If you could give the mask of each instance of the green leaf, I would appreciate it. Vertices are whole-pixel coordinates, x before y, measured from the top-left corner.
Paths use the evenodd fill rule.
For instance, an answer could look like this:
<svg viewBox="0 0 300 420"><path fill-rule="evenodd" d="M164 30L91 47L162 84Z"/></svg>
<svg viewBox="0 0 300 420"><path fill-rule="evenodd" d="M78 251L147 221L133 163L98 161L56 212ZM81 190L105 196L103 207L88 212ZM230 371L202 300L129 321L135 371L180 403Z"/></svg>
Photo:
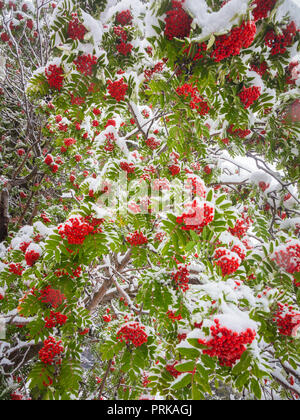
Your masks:
<svg viewBox="0 0 300 420"><path fill-rule="evenodd" d="M256 379L252 378L251 381L251 389L257 399L260 400L262 395L261 390L259 383Z"/></svg>
<svg viewBox="0 0 300 420"><path fill-rule="evenodd" d="M178 352L179 351L181 355L194 359L198 357L199 357L200 353L199 350L198 350L194 348L185 348L181 347L183 348L178 348Z"/></svg>
<svg viewBox="0 0 300 420"><path fill-rule="evenodd" d="M177 390L181 389L185 387L191 383L193 375L190 373L189 373L181 376L179 380L173 385L172 384L172 389Z"/></svg>
<svg viewBox="0 0 300 420"><path fill-rule="evenodd" d="M194 369L195 362L191 361L190 361L188 362L187 362L179 364L176 365L176 370L178 370L180 372L192 372Z"/></svg>

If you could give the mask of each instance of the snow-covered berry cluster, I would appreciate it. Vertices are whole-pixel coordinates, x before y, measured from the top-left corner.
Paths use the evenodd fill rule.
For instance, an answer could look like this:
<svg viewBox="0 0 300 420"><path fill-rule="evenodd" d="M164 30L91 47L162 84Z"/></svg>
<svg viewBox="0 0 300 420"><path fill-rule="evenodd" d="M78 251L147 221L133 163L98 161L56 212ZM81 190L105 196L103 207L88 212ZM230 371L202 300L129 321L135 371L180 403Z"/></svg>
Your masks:
<svg viewBox="0 0 300 420"><path fill-rule="evenodd" d="M53 173L57 173L59 169L59 167L58 163L62 163L64 162L60 159L62 158L57 158L55 163L54 159L52 155L49 154L45 157L44 162L50 168Z"/></svg>
<svg viewBox="0 0 300 420"><path fill-rule="evenodd" d="M9 264L9 272L18 276L22 276L24 270L23 266L19 263L13 263Z"/></svg>
<svg viewBox="0 0 300 420"><path fill-rule="evenodd" d="M189 176L187 180L186 189L190 191L193 196L196 196L200 197L205 198L207 193L205 186L203 182L199 177L195 176Z"/></svg>
<svg viewBox="0 0 300 420"><path fill-rule="evenodd" d="M161 142L157 139L153 137L149 137L145 142L148 147L152 150L154 150L158 148L161 144Z"/></svg>
<svg viewBox="0 0 300 420"><path fill-rule="evenodd" d="M96 219L85 217L79 216L81 217L73 217L68 220L65 224L58 227L59 233L63 239L67 239L68 243L71 244L82 245L87 236L103 232L99 226L103 223L103 219Z"/></svg>
<svg viewBox="0 0 300 420"><path fill-rule="evenodd" d="M86 76L91 76L93 73L94 67L97 63L97 57L90 54L86 54L88 55L82 55L78 56L76 60L73 61L76 66L77 71Z"/></svg>
<svg viewBox="0 0 300 420"><path fill-rule="evenodd" d="M62 68L55 65L50 65L45 69L45 73L48 83L51 89L52 88L56 89L59 91L62 89L64 80L64 72Z"/></svg>
<svg viewBox="0 0 300 420"><path fill-rule="evenodd" d="M125 97L128 89L128 85L125 83L123 78L120 79L120 80L113 82L110 80L107 81L109 94L115 99L119 102L124 100Z"/></svg>
<svg viewBox="0 0 300 420"><path fill-rule="evenodd" d="M287 47L291 45L297 32L295 22L292 21L287 27L282 30L282 34L276 34L274 30L272 30L268 31L265 37L265 45L267 45L271 50L271 55L283 54L287 51Z"/></svg>
<svg viewBox="0 0 300 420"><path fill-rule="evenodd" d="M199 231L201 232L204 227L211 223L214 219L214 208L212 204L207 202L202 202L196 199L191 203L187 204L186 206L188 210L181 215L183 216L177 217L177 223L181 225L181 229L186 231L190 230Z"/></svg>
<svg viewBox="0 0 300 420"><path fill-rule="evenodd" d="M116 22L122 26L131 25L133 18L131 13L130 10L126 10L117 14L116 18Z"/></svg>
<svg viewBox="0 0 300 420"><path fill-rule="evenodd" d="M132 246L140 246L148 243L148 238L141 232L135 231L135 232L127 236L126 241Z"/></svg>
<svg viewBox="0 0 300 420"><path fill-rule="evenodd" d="M183 292L187 292L185 291L189 290L189 271L187 267L187 265L183 266L179 266L177 271L174 273L172 273L172 278L174 279L175 283L177 286L177 288L180 288Z"/></svg>
<svg viewBox="0 0 300 420"><path fill-rule="evenodd" d="M252 221L249 217L244 217L243 215L243 218L237 220L235 225L234 228L230 228L228 229L230 233L234 236L239 237L237 238L241 239L245 236L249 229L251 225Z"/></svg>
<svg viewBox="0 0 300 420"><path fill-rule="evenodd" d="M122 161L121 163L120 161L120 166L122 170L128 172L126 173L131 174L135 172L135 167L133 163L130 163Z"/></svg>
<svg viewBox="0 0 300 420"><path fill-rule="evenodd" d="M216 249L214 255L215 265L221 268L223 276L230 275L236 272L240 266L241 264L241 259L239 255L235 252L229 250L223 247Z"/></svg>
<svg viewBox="0 0 300 420"><path fill-rule="evenodd" d="M296 313L293 309L295 309L287 304L284 305L278 302L278 308L273 319L273 320L277 325L279 333L285 336L291 337L296 335L297 331L300 326L300 313Z"/></svg>
<svg viewBox="0 0 300 420"><path fill-rule="evenodd" d="M299 78L300 74L300 63L297 61L290 63L286 72L287 73L286 78L286 83L291 85L295 85L298 78Z"/></svg>
<svg viewBox="0 0 300 420"><path fill-rule="evenodd" d="M277 265L285 270L289 273L294 274L292 273L300 272L300 242L296 240L292 240L285 244L278 247L275 251L272 259Z"/></svg>
<svg viewBox="0 0 300 420"><path fill-rule="evenodd" d="M121 342L125 342L127 344L132 344L136 347L139 347L148 341L148 337L145 331L145 327L141 325L138 323L129 323L131 324L124 325L117 333L117 340Z"/></svg>
<svg viewBox="0 0 300 420"><path fill-rule="evenodd" d="M226 327L222 327L219 320L215 318L215 327L214 325L210 327L210 331L212 338L207 340L198 339L198 342L208 348L203 350L203 353L208 355L211 357L217 357L221 366L233 367L237 361L241 358L242 354L246 351L246 345L251 344L254 340L256 335L255 331L248 328L245 332L238 333Z"/></svg>
<svg viewBox="0 0 300 420"><path fill-rule="evenodd" d="M254 40L256 32L256 26L254 22L247 22L243 21L241 25L238 27L233 28L229 34L223 35L216 39L215 47L211 55L212 58L217 62L221 61L227 57L239 55L242 48L247 48L251 45Z"/></svg>
<svg viewBox="0 0 300 420"><path fill-rule="evenodd" d="M252 4L256 6L255 7L252 12L255 22L262 19L266 18L271 10L273 9L277 1L278 0L254 0Z"/></svg>
<svg viewBox="0 0 300 420"><path fill-rule="evenodd" d="M69 22L68 29L67 34L68 32L68 37L74 40L83 40L85 35L87 32L87 30L82 23L81 24L77 16L74 14L71 21Z"/></svg>
<svg viewBox="0 0 300 420"><path fill-rule="evenodd" d="M29 249L31 250L26 251L25 255L25 259L28 266L32 267L40 257L40 253L33 249Z"/></svg>
<svg viewBox="0 0 300 420"><path fill-rule="evenodd" d="M166 24L165 29L165 35L169 40L173 40L174 37L182 39L189 36L191 29L192 19L185 11L182 6L182 2L178 1L172 1L172 6L171 10L167 11L165 21Z"/></svg>
<svg viewBox="0 0 300 420"><path fill-rule="evenodd" d="M123 55L126 56L131 53L133 46L131 43L124 43L122 40L116 47L118 52Z"/></svg>

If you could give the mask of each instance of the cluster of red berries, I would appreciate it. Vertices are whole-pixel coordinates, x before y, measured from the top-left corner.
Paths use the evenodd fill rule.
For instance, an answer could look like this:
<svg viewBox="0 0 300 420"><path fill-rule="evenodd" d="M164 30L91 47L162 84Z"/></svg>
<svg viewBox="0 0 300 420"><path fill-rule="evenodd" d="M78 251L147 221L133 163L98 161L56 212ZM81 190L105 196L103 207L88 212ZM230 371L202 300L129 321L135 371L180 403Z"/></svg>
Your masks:
<svg viewBox="0 0 300 420"><path fill-rule="evenodd" d="M133 18L131 13L130 10L126 10L117 14L116 19L117 23L123 26L130 25L131 25Z"/></svg>
<svg viewBox="0 0 300 420"><path fill-rule="evenodd" d="M14 391L11 395L11 400L14 401L21 401L25 399L23 395L15 391L15 393Z"/></svg>
<svg viewBox="0 0 300 420"><path fill-rule="evenodd" d="M20 263L11 263L9 266L9 272L10 272L18 276L22 276L22 275L24 271L24 269Z"/></svg>
<svg viewBox="0 0 300 420"><path fill-rule="evenodd" d="M88 217L83 217L81 216L76 218L70 218L65 225L61 225L58 227L59 233L64 240L66 238L69 244L82 245L85 240L87 236L103 232L99 226L103 223L103 219L92 219L92 220Z"/></svg>
<svg viewBox="0 0 300 420"><path fill-rule="evenodd" d="M199 344L205 345L208 349L203 350L203 353L208 355L211 357L217 357L221 366L233 367L237 361L241 358L242 354L246 351L245 345L250 344L254 341L256 334L254 330L248 329L246 331L239 334L225 327L221 327L219 320L216 319L215 321L216 326L211 326L210 330L213 338L206 340L198 339Z"/></svg>
<svg viewBox="0 0 300 420"><path fill-rule="evenodd" d="M146 70L145 69L144 74L146 81L149 81L155 73L157 73L162 72L164 67L164 63L163 62L159 62L151 69Z"/></svg>
<svg viewBox="0 0 300 420"><path fill-rule="evenodd" d="M51 329L52 328L56 327L56 325L58 325L62 326L66 323L68 318L67 316L62 314L59 312L55 312L51 311L49 317L45 317L45 328Z"/></svg>
<svg viewBox="0 0 300 420"><path fill-rule="evenodd" d="M57 278L60 278L66 276L71 276L69 277L73 279L75 278L79 278L81 277L82 269L79 265L76 269L71 269L72 273L72 276L67 270L61 269L63 270L56 270L55 273L54 273Z"/></svg>
<svg viewBox="0 0 300 420"><path fill-rule="evenodd" d="M148 238L141 232L136 231L128 236L126 239L126 241L130 243L131 246L140 246L148 243Z"/></svg>
<svg viewBox="0 0 300 420"><path fill-rule="evenodd" d="M255 22L261 19L263 19L267 17L269 12L272 10L277 0L254 0L253 3L256 7L253 9L252 14L254 18Z"/></svg>
<svg viewBox="0 0 300 420"><path fill-rule="evenodd" d="M35 263L40 257L40 254L37 252L33 250L29 250L31 251L27 251L25 255L25 259L28 266L32 267Z"/></svg>
<svg viewBox="0 0 300 420"><path fill-rule="evenodd" d="M170 309L167 313L169 320L170 318L173 322L182 320L183 319L181 314L179 313L178 315L174 315L176 314L172 311Z"/></svg>
<svg viewBox="0 0 300 420"><path fill-rule="evenodd" d="M57 289L53 289L49 284L46 288L40 291L41 296L37 299L44 303L51 305L54 308L58 308L66 299L66 297Z"/></svg>
<svg viewBox="0 0 300 420"><path fill-rule="evenodd" d="M230 125L230 126L227 131L231 135L236 136L242 139L246 137L251 134L251 130L247 129L243 130L244 129L238 129L234 130L234 125Z"/></svg>
<svg viewBox="0 0 300 420"><path fill-rule="evenodd" d="M142 384L144 388L147 388L148 386L151 382L149 379L149 375L147 375L144 371L142 379Z"/></svg>
<svg viewBox="0 0 300 420"><path fill-rule="evenodd" d="M52 88L56 89L59 91L62 89L64 80L64 72L62 68L55 65L50 65L45 69L45 73L48 83L51 89Z"/></svg>
<svg viewBox="0 0 300 420"><path fill-rule="evenodd" d="M8 34L6 32L2 32L0 37L3 42L9 42L10 38Z"/></svg>
<svg viewBox="0 0 300 420"><path fill-rule="evenodd" d="M87 33L87 29L85 28L83 24L81 24L76 14L74 14L72 19L69 23L68 28L68 37L74 40L83 40L86 33Z"/></svg>
<svg viewBox="0 0 300 420"><path fill-rule="evenodd" d="M254 22L244 22L243 20L241 26L233 28L229 34L223 35L216 39L214 51L212 52L211 57L217 62L218 62L228 57L233 56L239 55L242 48L248 48L253 42L255 37L256 31L256 27Z"/></svg>
<svg viewBox="0 0 300 420"><path fill-rule="evenodd" d="M19 247L22 252L25 253L31 243L32 242L22 242Z"/></svg>
<svg viewBox="0 0 300 420"><path fill-rule="evenodd" d="M170 165L168 168L172 176L174 176L178 175L181 171L181 169L179 165L178 165L172 164L174 165Z"/></svg>
<svg viewBox="0 0 300 420"><path fill-rule="evenodd" d="M230 233L234 236L239 237L237 238L242 239L246 234L249 229L252 222L253 222L251 218L247 217L243 217L242 219L238 219L235 224L234 228L230 228L228 229Z"/></svg>
<svg viewBox="0 0 300 420"><path fill-rule="evenodd" d="M52 155L47 155L45 159L44 158L44 163L50 168L53 173L57 173L57 172L59 168L58 164L54 162L54 159ZM61 161L60 159L61 163L64 163Z"/></svg>
<svg viewBox="0 0 300 420"><path fill-rule="evenodd" d="M74 59L74 63L76 66L77 71L86 76L91 76L93 73L94 67L97 63L97 57L90 54L86 55L80 55L75 61Z"/></svg>
<svg viewBox="0 0 300 420"><path fill-rule="evenodd" d="M135 168L133 163L122 162L121 161L120 166L122 170L128 172L126 173L130 174L135 172Z"/></svg>
<svg viewBox="0 0 300 420"><path fill-rule="evenodd" d="M196 196L204 198L206 197L206 192L205 187L202 181L196 177L189 177L187 180L187 187L191 192L194 195L192 196Z"/></svg>
<svg viewBox="0 0 300 420"><path fill-rule="evenodd" d="M56 366L61 364L61 360L60 356L64 351L63 345L62 347L61 345L61 341L56 342L56 341L53 337L49 337L44 343L44 347L39 351L39 357L42 362L42 363L46 364L51 365L55 362Z"/></svg>
<svg viewBox="0 0 300 420"><path fill-rule="evenodd" d="M70 99L71 105L77 105L79 106L85 103L86 98L82 97L75 97L71 92L70 97L71 95L71 101ZM76 123L75 126L78 131L80 131L81 128L79 123Z"/></svg>
<svg viewBox="0 0 300 420"><path fill-rule="evenodd" d="M284 305L278 302L278 308L273 320L277 324L278 328L280 334L291 337L296 335L297 330L300 326L300 313L294 312L293 308L287 304Z"/></svg>
<svg viewBox="0 0 300 420"><path fill-rule="evenodd" d="M87 328L82 331L78 333L80 334L78 335L84 336L88 334L90 330L91 329Z"/></svg>
<svg viewBox="0 0 300 420"><path fill-rule="evenodd" d="M239 245L235 245L231 248L231 252L233 252L237 254L240 258L243 261L246 257L246 252L245 248Z"/></svg>
<svg viewBox="0 0 300 420"><path fill-rule="evenodd" d="M64 141L64 145L68 148L75 144L76 144L77 140L76 142L76 139L75 139L71 137L72 138L65 138Z"/></svg>
<svg viewBox="0 0 300 420"><path fill-rule="evenodd" d="M198 61L204 57L204 52L207 51L207 44L204 42L199 44L198 43L197 48L198 48L196 53L195 54L193 58L193 61ZM183 52L188 55L190 54L191 48L192 47L187 47Z"/></svg>
<svg viewBox="0 0 300 420"><path fill-rule="evenodd" d="M292 273L300 272L300 242L293 241L293 242L280 247L280 249L276 250L272 259L275 261L278 266L284 269L289 273L294 274Z"/></svg>
<svg viewBox="0 0 300 420"><path fill-rule="evenodd" d="M248 108L260 97L261 93L261 88L259 87L254 86L249 88L243 87L243 89L239 94L241 101L244 105L245 110L246 109Z"/></svg>
<svg viewBox="0 0 300 420"><path fill-rule="evenodd" d="M49 376L47 375L48 382L47 384L44 380L43 382L43 386L46 387L51 387L49 386L53 385L53 379Z"/></svg>
<svg viewBox="0 0 300 420"><path fill-rule="evenodd" d="M187 231L192 230L201 232L205 226L211 223L214 219L214 208L211 204L206 202L202 203L197 200L195 200L190 204L190 208L188 212L177 218L177 223L184 226L180 228Z"/></svg>
<svg viewBox="0 0 300 420"><path fill-rule="evenodd" d="M295 277L293 280L293 285L294 283L295 287L300 287L300 283Z"/></svg>
<svg viewBox="0 0 300 420"><path fill-rule="evenodd" d="M114 34L118 37L123 41L127 41L128 38L127 33L122 27L118 26L117 26L113 28Z"/></svg>
<svg viewBox="0 0 300 420"><path fill-rule="evenodd" d="M183 96L186 97L191 96L191 98L190 105L191 109L197 109L200 115L206 115L209 111L210 109L207 103L203 99L203 98L200 94L197 87L194 87L192 84L186 83L185 84L177 88L176 91L179 96Z"/></svg>
<svg viewBox="0 0 300 420"><path fill-rule="evenodd" d="M215 264L216 265L221 268L222 274L223 276L230 275L237 271L241 263L241 260L237 253L229 250L225 248L217 248L214 254Z"/></svg>
<svg viewBox="0 0 300 420"><path fill-rule="evenodd" d="M126 56L131 53L133 46L131 43L124 43L122 40L116 47L118 52L123 55Z"/></svg>
<svg viewBox="0 0 300 420"><path fill-rule="evenodd" d="M299 62L295 61L297 62L291 62L289 65L287 70L286 83L291 85L295 85L297 79L300 75Z"/></svg>
<svg viewBox="0 0 300 420"><path fill-rule="evenodd" d="M266 62L264 60L263 62L258 64L254 63L251 65L250 69L255 72L261 76L262 76L267 72L268 68L268 66Z"/></svg>
<svg viewBox="0 0 300 420"><path fill-rule="evenodd" d="M159 146L160 148L161 142L157 139L156 139L153 137L149 137L145 142L148 147L152 150L156 150Z"/></svg>
<svg viewBox="0 0 300 420"><path fill-rule="evenodd" d="M121 343L124 342L127 344L131 344L132 343L135 347L139 347L148 341L148 337L146 333L145 332L145 327L140 325L139 323L134 323L123 326L117 333L117 337L116 337Z"/></svg>
<svg viewBox="0 0 300 420"><path fill-rule="evenodd" d="M264 183L266 182L260 181L258 185L260 189L264 192L270 187L270 184Z"/></svg>
<svg viewBox="0 0 300 420"><path fill-rule="evenodd" d="M185 11L182 6L182 2L173 0L172 2L172 6L171 10L167 11L165 21L166 24L165 29L165 35L169 40L173 40L174 37L181 39L186 38L184 37L189 37L191 29L192 19Z"/></svg>
<svg viewBox="0 0 300 420"><path fill-rule="evenodd" d="M128 90L128 85L125 83L123 78L120 79L120 80L113 82L109 80L107 82L108 86L108 90L111 96L119 102L123 100L124 100L125 97Z"/></svg>
<svg viewBox="0 0 300 420"><path fill-rule="evenodd" d="M172 273L172 277L174 280L177 286L177 288L180 288L183 292L187 292L185 291L189 290L189 271L187 267L188 266L180 266L176 272L177 273Z"/></svg>
<svg viewBox="0 0 300 420"><path fill-rule="evenodd" d="M266 34L265 39L265 45L267 45L270 49L271 47L271 55L283 54L286 52L288 45L289 47L292 43L297 31L296 26L294 22L291 22L287 27L282 30L282 34L276 34L274 30L271 30Z"/></svg>
<svg viewBox="0 0 300 420"><path fill-rule="evenodd" d="M115 143L114 143L116 140L114 133L106 133L105 135L106 139L104 147L105 152L106 151L111 152L113 151L115 147Z"/></svg>
<svg viewBox="0 0 300 420"><path fill-rule="evenodd" d="M180 343L185 340L186 340L187 336L187 334L185 333L181 333L183 334L178 334L178 335L177 337Z"/></svg>
<svg viewBox="0 0 300 420"><path fill-rule="evenodd" d="M166 369L170 374L172 376L175 378L180 377L178 376L182 375L182 372L177 371L175 367L178 363L179 362L173 362L175 363L166 365Z"/></svg>

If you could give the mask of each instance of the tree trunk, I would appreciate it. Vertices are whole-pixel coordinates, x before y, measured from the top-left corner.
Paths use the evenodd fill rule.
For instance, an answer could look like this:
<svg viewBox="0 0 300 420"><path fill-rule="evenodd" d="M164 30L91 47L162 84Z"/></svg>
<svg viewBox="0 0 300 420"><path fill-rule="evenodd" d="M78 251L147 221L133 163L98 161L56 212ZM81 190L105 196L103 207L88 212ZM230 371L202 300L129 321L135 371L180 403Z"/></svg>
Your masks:
<svg viewBox="0 0 300 420"><path fill-rule="evenodd" d="M0 242L4 241L7 238L8 234L9 212L9 194L7 189L5 187L2 192L0 196Z"/></svg>

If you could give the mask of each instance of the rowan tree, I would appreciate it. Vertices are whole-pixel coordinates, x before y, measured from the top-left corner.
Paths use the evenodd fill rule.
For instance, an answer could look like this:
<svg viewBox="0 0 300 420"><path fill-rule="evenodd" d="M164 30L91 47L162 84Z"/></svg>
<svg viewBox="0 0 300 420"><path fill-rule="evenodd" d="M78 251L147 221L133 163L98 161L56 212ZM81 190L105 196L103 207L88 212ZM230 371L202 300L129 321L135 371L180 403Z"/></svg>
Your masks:
<svg viewBox="0 0 300 420"><path fill-rule="evenodd" d="M221 399L224 391L241 399L298 399L300 394L299 343L300 301L299 110L299 13L293 1L230 0L140 1L37 1L30 3L0 1L2 16L1 48L7 58L2 81L1 126L2 135L1 166L3 170L1 220L4 232L0 249L0 308L6 336L0 341L1 399L169 399ZM9 208L14 215L9 224Z"/></svg>

